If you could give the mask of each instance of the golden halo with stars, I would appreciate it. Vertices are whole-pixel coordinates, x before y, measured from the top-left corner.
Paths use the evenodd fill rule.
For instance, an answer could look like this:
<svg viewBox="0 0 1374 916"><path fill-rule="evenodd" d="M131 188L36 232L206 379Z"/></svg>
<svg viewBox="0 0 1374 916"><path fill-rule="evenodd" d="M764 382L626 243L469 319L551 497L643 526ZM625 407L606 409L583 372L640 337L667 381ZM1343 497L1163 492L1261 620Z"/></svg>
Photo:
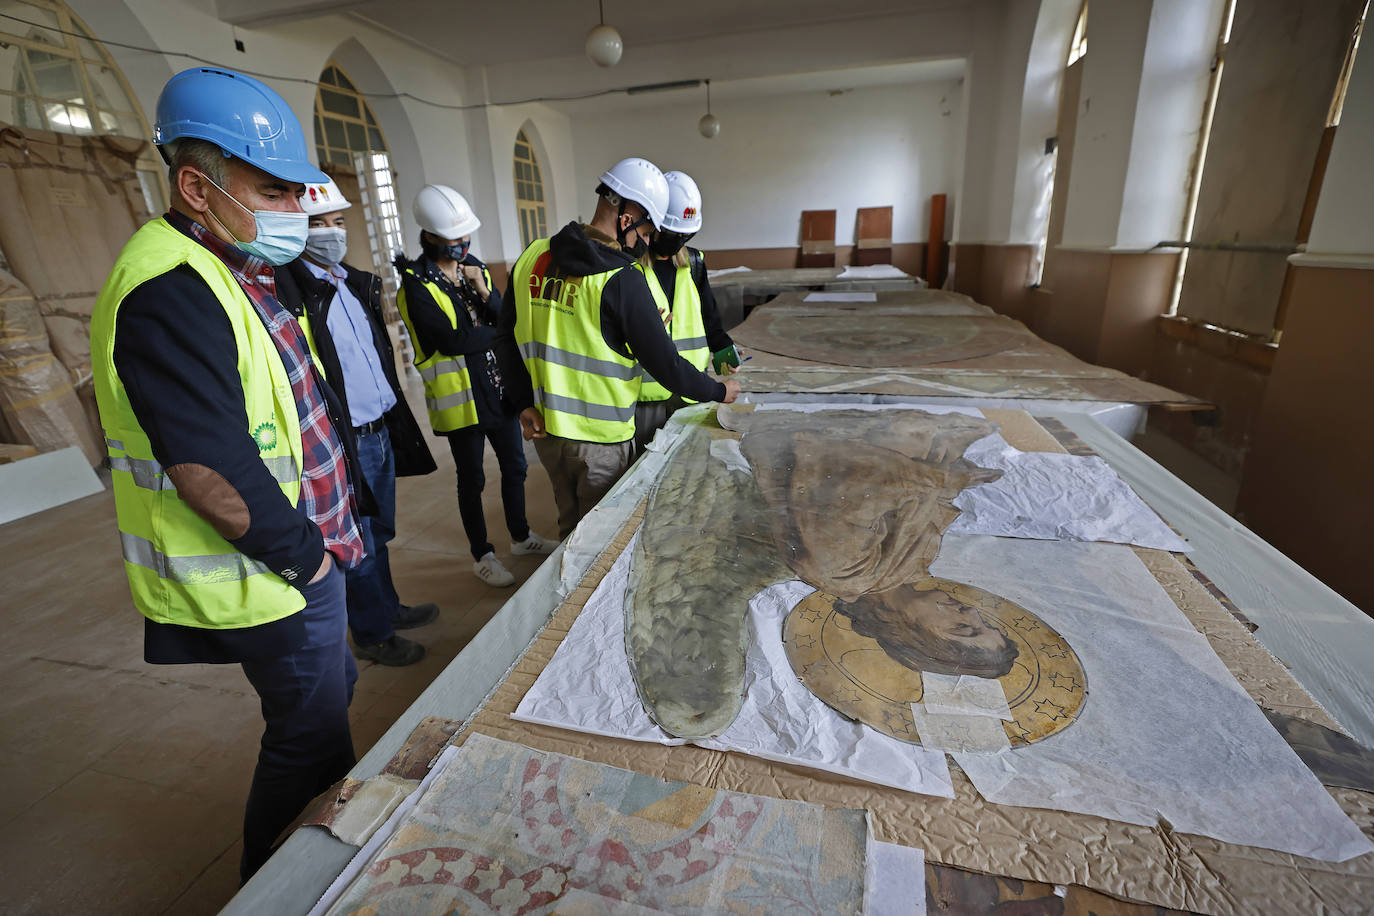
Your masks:
<svg viewBox="0 0 1374 916"><path fill-rule="evenodd" d="M848 618L834 609L835 597L817 590L799 603L784 620L783 639L789 662L804 685L817 697L842 714L901 741L920 744L910 704L923 702L922 675L891 658L874 639L855 633ZM1019 651L1011 670L1000 679L1014 721L1001 721L1012 747L1031 744L1064 729L1076 719L1086 698L1087 680L1078 657L1062 636L1038 617L1017 604L974 586L937 578L935 587L969 606L978 607L986 622L1014 641Z"/></svg>

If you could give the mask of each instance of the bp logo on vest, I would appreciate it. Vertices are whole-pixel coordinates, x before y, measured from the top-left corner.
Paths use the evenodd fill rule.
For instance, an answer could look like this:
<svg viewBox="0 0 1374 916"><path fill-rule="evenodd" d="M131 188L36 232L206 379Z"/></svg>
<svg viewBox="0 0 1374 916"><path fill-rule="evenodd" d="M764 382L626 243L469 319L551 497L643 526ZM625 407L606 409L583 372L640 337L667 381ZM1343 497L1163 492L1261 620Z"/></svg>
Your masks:
<svg viewBox="0 0 1374 916"><path fill-rule="evenodd" d="M253 436L260 451L261 452L269 451L277 445L277 430L275 426L272 422L264 422L256 427L253 432Z"/></svg>

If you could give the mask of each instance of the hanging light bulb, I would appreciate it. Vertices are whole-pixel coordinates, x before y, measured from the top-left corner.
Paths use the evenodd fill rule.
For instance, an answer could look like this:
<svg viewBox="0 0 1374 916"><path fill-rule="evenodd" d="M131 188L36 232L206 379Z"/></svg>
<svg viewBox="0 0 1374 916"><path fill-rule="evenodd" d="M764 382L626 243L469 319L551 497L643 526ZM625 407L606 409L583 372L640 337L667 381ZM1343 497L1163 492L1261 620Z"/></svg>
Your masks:
<svg viewBox="0 0 1374 916"><path fill-rule="evenodd" d="M700 134L705 138L710 139L716 137L720 131L720 120L710 112L710 80L705 80L707 96L707 113L698 121L698 129Z"/></svg>
<svg viewBox="0 0 1374 916"><path fill-rule="evenodd" d="M585 54L597 65L604 68L614 66L621 58L623 51L623 42L618 30L604 23L604 5L599 1L600 23L589 32L585 44Z"/></svg>

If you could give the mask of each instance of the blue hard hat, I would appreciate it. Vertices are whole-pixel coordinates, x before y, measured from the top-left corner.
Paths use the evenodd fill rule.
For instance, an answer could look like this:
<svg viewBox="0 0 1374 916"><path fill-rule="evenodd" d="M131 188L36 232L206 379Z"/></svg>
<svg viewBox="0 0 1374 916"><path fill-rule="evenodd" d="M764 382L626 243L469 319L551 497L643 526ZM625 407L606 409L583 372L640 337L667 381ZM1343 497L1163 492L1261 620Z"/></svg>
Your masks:
<svg viewBox="0 0 1374 916"><path fill-rule="evenodd" d="M287 182L324 183L330 179L308 160L306 140L298 118L278 93L255 78L226 69L199 67L176 74L165 84L157 103L153 142L160 146L185 138L201 139L218 145L224 152Z"/></svg>

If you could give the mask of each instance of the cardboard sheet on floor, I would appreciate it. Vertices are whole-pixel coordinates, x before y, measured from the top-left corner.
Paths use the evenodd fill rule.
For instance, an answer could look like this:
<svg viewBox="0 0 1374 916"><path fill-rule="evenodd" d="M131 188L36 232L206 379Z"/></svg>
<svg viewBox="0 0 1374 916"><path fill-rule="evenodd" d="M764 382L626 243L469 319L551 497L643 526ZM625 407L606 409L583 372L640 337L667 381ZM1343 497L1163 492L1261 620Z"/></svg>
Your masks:
<svg viewBox="0 0 1374 916"><path fill-rule="evenodd" d="M545 911L600 913L735 911L803 901L816 913L853 913L864 896L869 833L865 813L659 780L628 771L474 734L469 738L362 872L329 911L332 915L370 912L421 913L477 908L506 912Z"/></svg>

